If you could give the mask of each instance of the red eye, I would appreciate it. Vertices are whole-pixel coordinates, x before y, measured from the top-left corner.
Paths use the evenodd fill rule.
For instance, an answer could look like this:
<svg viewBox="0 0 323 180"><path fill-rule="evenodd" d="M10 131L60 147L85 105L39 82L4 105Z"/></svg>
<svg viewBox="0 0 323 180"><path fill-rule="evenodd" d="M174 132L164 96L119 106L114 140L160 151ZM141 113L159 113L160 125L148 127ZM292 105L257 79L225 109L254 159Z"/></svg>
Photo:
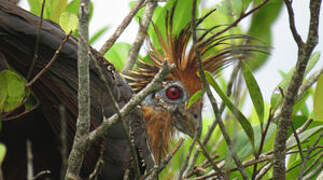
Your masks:
<svg viewBox="0 0 323 180"><path fill-rule="evenodd" d="M181 96L181 90L176 86L172 86L170 87L166 90L166 94L168 98L173 100L176 99L180 98Z"/></svg>

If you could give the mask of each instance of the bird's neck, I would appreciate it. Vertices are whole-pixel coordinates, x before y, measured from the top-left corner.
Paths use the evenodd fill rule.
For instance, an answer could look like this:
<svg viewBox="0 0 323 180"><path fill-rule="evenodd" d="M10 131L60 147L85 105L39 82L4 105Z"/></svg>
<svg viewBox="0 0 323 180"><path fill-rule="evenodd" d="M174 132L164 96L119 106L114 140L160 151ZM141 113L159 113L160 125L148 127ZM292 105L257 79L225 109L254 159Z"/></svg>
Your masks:
<svg viewBox="0 0 323 180"><path fill-rule="evenodd" d="M168 112L155 112L153 108L151 107L146 106L142 106L142 110L143 110L146 123L147 133L148 136L153 150L154 156L157 162L166 155L168 148L169 141L172 136L174 131L172 119L171 114Z"/></svg>

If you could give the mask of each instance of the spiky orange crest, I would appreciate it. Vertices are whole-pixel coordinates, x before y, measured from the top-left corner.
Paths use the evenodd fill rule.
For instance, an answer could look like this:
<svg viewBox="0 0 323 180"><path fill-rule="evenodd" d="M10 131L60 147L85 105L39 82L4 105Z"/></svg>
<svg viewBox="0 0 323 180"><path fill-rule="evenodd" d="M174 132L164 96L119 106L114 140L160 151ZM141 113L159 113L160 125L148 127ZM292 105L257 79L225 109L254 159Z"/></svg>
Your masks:
<svg viewBox="0 0 323 180"><path fill-rule="evenodd" d="M160 30L153 24L154 29L156 33L162 49L160 50L153 47L149 53L151 63L143 62L145 61L138 59L137 68L129 71L123 75L135 92L138 92L146 86L151 81L162 66L163 62L166 61L176 65L173 71L166 77L165 81L180 81L185 87L189 98L197 91L201 89L201 81L197 74L198 68L196 60L196 56L194 52L195 44L189 45L192 36L191 23L189 23L177 34L173 34L173 25L172 18L174 14L174 7L170 15L167 14L165 23L166 31L165 37L162 35ZM249 40L250 36L240 35L225 35L208 40L205 38L211 31L207 31L202 34L198 40L200 53L202 57L202 63L203 69L212 73L216 72L222 67L233 60L239 60L244 59L249 56L252 51L259 51L259 46L249 45L234 45L229 42L233 39L242 39ZM172 127L171 116L164 114L154 114L152 108L143 107L147 125L147 132L153 147L155 153L160 151L159 142L161 138L164 147L161 151L167 150L167 144L174 128ZM216 46L221 46L221 50L218 51L211 54L207 52ZM197 21L197 26L210 14L208 14ZM161 129L165 132L160 133ZM203 102L199 101L197 102L200 104Z"/></svg>
<svg viewBox="0 0 323 180"><path fill-rule="evenodd" d="M164 39L159 29L153 24L154 30L158 37L162 49L160 51L153 46L149 54L152 63L145 62L139 58L136 70L131 70L124 74L123 75L135 92L139 91L147 85L153 78L161 67L164 61L167 61L176 65L175 70L166 77L166 81L179 81L183 83L187 90L190 96L200 89L201 89L201 82L197 74L198 70L194 50L194 45L188 46L192 35L191 28L191 23L189 23L181 30L179 34L173 34L172 15L167 15L165 23L166 31L166 38ZM236 39L241 39L250 40L250 36L233 34L216 37L210 40L204 40L211 31L207 31L199 38L197 43L201 45L199 49L202 57L202 65L204 70L214 73L218 71L222 67L233 60L242 60L249 56L252 51L259 51L259 46L249 45L246 44L242 45L234 45L230 43L231 40ZM222 49L212 54L206 55L209 50L216 46L221 46ZM199 20L197 25L201 23L206 17L204 17Z"/></svg>

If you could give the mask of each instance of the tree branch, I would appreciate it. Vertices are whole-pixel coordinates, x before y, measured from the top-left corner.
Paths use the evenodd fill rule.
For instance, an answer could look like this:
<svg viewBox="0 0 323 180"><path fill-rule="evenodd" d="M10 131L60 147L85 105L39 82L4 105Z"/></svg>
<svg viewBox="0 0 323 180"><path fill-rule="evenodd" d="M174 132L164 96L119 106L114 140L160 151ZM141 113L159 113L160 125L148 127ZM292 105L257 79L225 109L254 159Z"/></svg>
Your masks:
<svg viewBox="0 0 323 180"><path fill-rule="evenodd" d="M73 145L68 161L68 166L66 175L66 179L74 179L70 177L78 177L81 169L85 153L88 147L88 143L85 142L88 136L90 127L90 103L89 68L89 64L90 58L87 50L89 37L88 33L89 9L89 0L80 0L79 11L79 36L81 37L78 42L78 76L79 80L78 99L78 112L79 114L76 126L76 131L74 139Z"/></svg>
<svg viewBox="0 0 323 180"><path fill-rule="evenodd" d="M120 25L117 28L113 34L104 44L101 48L99 52L100 52L102 56L110 49L115 42L120 36L126 28L128 26L135 15L142 6L145 0L139 0L136 4L124 19Z"/></svg>
<svg viewBox="0 0 323 180"><path fill-rule="evenodd" d="M125 72L131 69L134 65L137 59L138 54L140 49L147 34L147 30L152 18L153 13L157 5L157 1L148 1L147 4L144 15L143 16L136 38L131 47L129 51L128 56L123 69L123 72Z"/></svg>
<svg viewBox="0 0 323 180"><path fill-rule="evenodd" d="M306 44L303 44L298 38L294 38L298 46L298 55L296 67L285 96L283 100L283 104L281 109L281 116L275 140L274 147L274 159L273 168L274 166L273 178L277 180L286 180L285 163L285 157L287 134L288 128L290 127L292 122L291 117L293 107L296 101L297 94L300 87L304 78L304 73L310 56L312 52L318 41L318 29L319 15L321 3L321 0L310 0L310 10L311 14L309 31ZM290 24L293 24L293 14L289 14L293 11L288 11L290 18ZM289 1L285 0L286 7L290 6ZM297 29L291 29L292 33Z"/></svg>
<svg viewBox="0 0 323 180"><path fill-rule="evenodd" d="M125 116L131 112L147 95L154 91L158 90L162 88L161 83L164 78L167 74L171 72L174 67L174 65L168 65L166 60L162 67L152 81L141 91L132 98L129 101L120 111L121 116ZM118 114L114 114L114 115L108 118L104 118L102 124L93 131L90 133L88 138L90 143L91 143L104 135L109 127L115 123L116 123L119 118Z"/></svg>

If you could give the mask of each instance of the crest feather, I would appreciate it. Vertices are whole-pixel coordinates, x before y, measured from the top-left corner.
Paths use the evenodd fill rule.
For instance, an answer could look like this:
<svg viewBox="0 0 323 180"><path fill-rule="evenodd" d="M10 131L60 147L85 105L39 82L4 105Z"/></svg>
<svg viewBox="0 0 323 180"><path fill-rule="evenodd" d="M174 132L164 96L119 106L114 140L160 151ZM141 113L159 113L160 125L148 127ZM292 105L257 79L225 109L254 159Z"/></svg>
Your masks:
<svg viewBox="0 0 323 180"><path fill-rule="evenodd" d="M153 78L161 67L164 61L167 61L176 65L172 73L167 76L166 80L181 81L184 85L190 96L202 87L199 77L197 75L198 70L194 50L195 45L189 45L192 35L190 21L178 34L174 34L173 29L173 21L175 6L173 6L172 11L166 13L165 27L166 33L164 39L159 28L154 24L152 24L161 46L161 50L152 47L150 52L148 54L151 60L151 64L147 63L142 60L138 60L137 65L137 69L127 72L124 76L130 83L134 91L138 92L148 84ZM231 43L235 41L249 42L256 39L246 35L236 34L224 35L218 36L206 41L206 37L215 29L222 26L217 25L206 31L199 37L197 42L200 46L200 53L202 57L202 64L204 69L212 73L216 73L222 67L235 60L240 60L248 58L255 52L259 52L266 53L266 47L247 44L236 45ZM212 10L203 17L197 20L197 27L208 16L216 10ZM214 51L215 46L220 50Z"/></svg>

